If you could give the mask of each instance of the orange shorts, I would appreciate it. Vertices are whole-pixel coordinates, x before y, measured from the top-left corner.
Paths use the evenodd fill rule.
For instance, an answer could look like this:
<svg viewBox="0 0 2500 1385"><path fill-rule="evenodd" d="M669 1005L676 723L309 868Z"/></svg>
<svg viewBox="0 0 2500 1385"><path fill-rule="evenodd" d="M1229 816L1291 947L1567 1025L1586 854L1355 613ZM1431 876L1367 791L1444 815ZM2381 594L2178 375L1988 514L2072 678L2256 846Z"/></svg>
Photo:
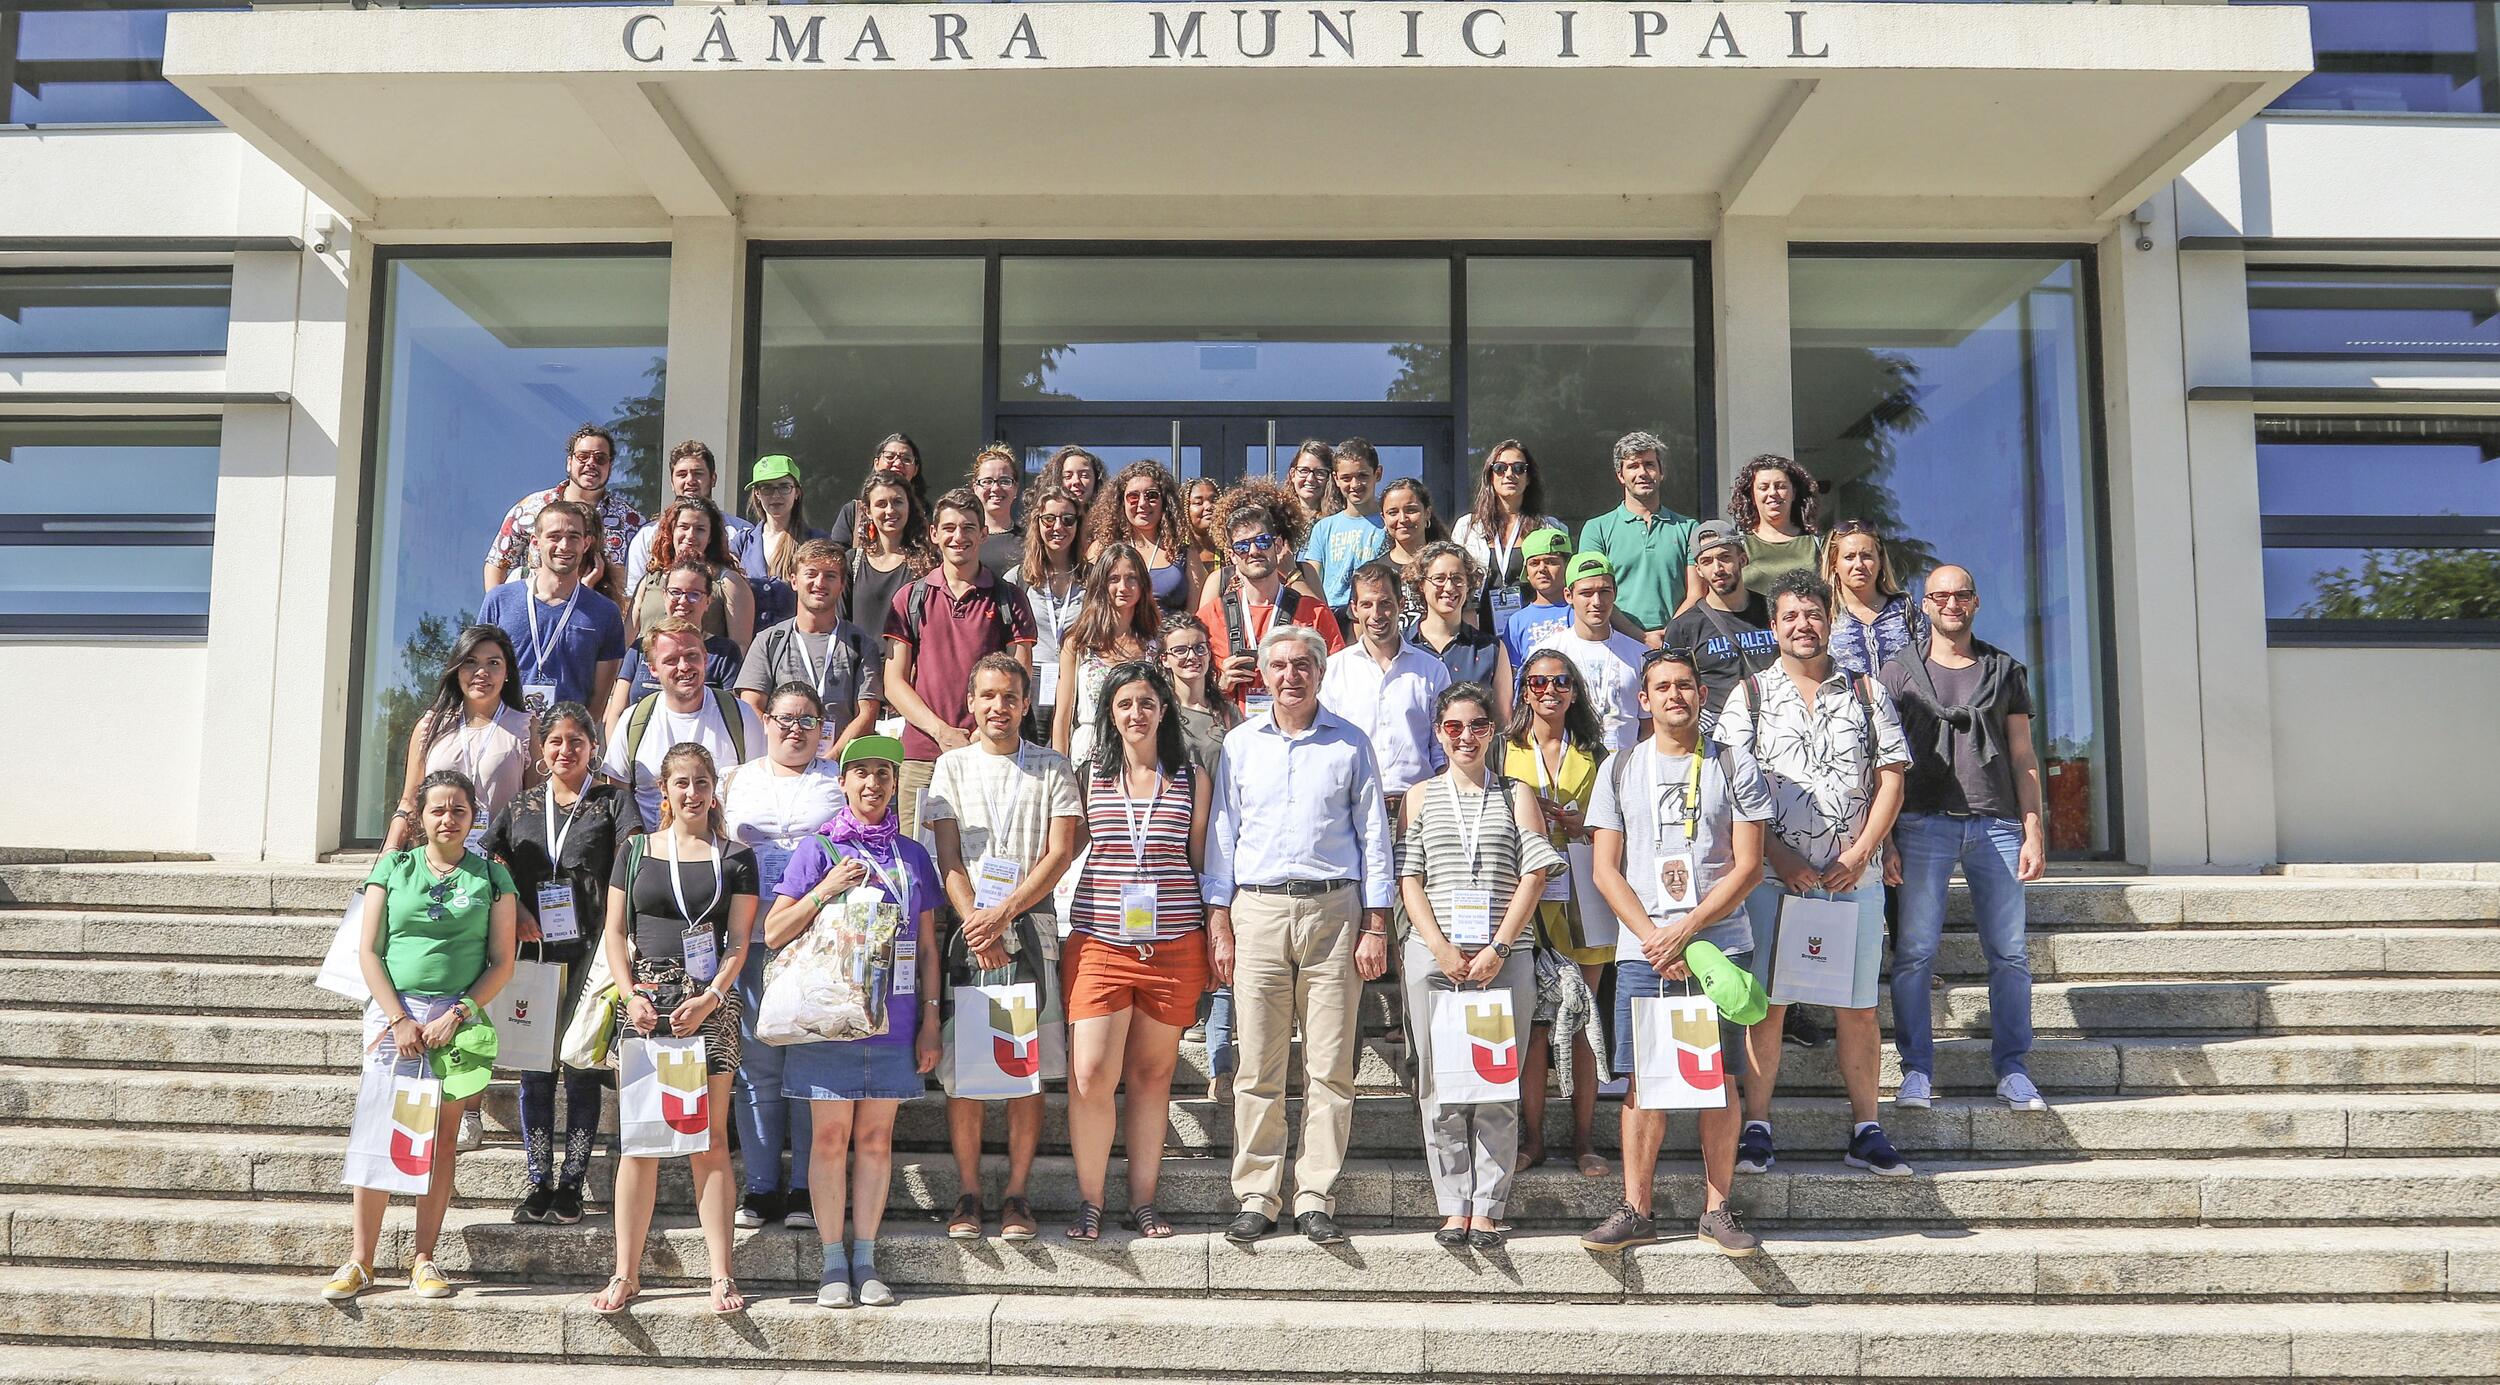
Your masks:
<svg viewBox="0 0 2500 1385"><path fill-rule="evenodd" d="M1211 982L1204 929L1195 929L1178 939L1152 945L1152 956L1143 958L1136 948L1106 942L1083 933L1071 934L1062 964L1066 1019L1070 1022L1112 1015L1133 1007L1158 1022L1181 1029L1196 1022L1197 1004Z"/></svg>

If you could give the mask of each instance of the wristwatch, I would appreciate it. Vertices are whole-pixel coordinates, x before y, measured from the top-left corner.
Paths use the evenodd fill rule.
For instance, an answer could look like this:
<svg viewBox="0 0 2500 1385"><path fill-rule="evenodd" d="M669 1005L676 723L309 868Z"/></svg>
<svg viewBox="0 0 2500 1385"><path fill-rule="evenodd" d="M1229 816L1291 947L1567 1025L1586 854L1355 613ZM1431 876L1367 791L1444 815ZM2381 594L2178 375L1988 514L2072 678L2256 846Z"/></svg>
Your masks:
<svg viewBox="0 0 2500 1385"><path fill-rule="evenodd" d="M1490 945L1497 956L1506 960L1511 953L1514 945L1508 942L1496 941Z"/></svg>

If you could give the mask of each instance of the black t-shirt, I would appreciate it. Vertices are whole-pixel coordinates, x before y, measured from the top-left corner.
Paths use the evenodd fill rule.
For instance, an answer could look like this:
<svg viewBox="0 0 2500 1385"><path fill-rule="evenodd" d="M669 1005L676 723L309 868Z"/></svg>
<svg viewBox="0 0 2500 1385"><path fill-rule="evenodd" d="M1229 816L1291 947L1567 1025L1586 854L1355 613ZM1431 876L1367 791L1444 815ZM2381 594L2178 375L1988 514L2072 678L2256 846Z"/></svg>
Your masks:
<svg viewBox="0 0 2500 1385"><path fill-rule="evenodd" d="M1770 631L1770 609L1761 594L1750 594L1744 609L1734 612L1719 611L1702 602L1668 620L1663 637L1665 647L1690 649L1695 652L1696 670L1705 689L1705 707L1714 713L1723 705L1731 689L1749 675L1769 668L1778 658L1777 641Z"/></svg>
<svg viewBox="0 0 2500 1385"><path fill-rule="evenodd" d="M1021 527L1012 527L1007 532L987 535L980 544L979 553L980 564L994 573L1004 573L1019 566L1023 559L1025 537Z"/></svg>
<svg viewBox="0 0 2500 1385"><path fill-rule="evenodd" d="M1880 670L1878 680L1895 699L1913 757L1905 782L1904 812L1970 814L1999 818L2019 818L2021 810L2010 753L1999 753L1993 762L1984 764L1978 731L1951 731L1951 762L1937 754L1939 721L1916 691L1906 661L1920 656L1916 650L1904 650ZM2025 666L2011 657L1991 648L1967 668L1949 669L1926 659L1925 667L1942 707L1971 706L1994 724L2001 740L2007 716L2034 714ZM1991 661L2002 660L1998 681L1985 706L1977 706Z"/></svg>
<svg viewBox="0 0 2500 1385"><path fill-rule="evenodd" d="M846 617L863 631L878 639L878 658L883 656L882 637L896 594L914 580L911 563L907 560L890 571L881 571L861 558L854 563L854 572L848 589Z"/></svg>
<svg viewBox="0 0 2500 1385"><path fill-rule="evenodd" d="M712 861L685 860L678 865L678 886L672 887L670 862L659 853L657 841L646 840L638 871L629 876L627 868L632 852L618 851L609 884L627 890L635 955L644 960L683 960L686 925L690 922L709 923L712 929L717 959L728 955L726 927L733 897L759 894L758 871L752 850L734 843L716 843L726 856L726 880L715 899L715 867ZM680 912L676 888L682 888L686 907L698 916L691 920Z"/></svg>
<svg viewBox="0 0 2500 1385"><path fill-rule="evenodd" d="M545 784L524 792L498 814L485 841L488 850L506 863L522 906L536 915L540 887L561 875L571 886L579 938L567 943L522 946L522 960L568 963L580 960L600 936L606 913L606 890L622 843L641 828L633 795L611 782L590 782L572 806L556 808L556 827L564 842L561 861L550 861Z"/></svg>

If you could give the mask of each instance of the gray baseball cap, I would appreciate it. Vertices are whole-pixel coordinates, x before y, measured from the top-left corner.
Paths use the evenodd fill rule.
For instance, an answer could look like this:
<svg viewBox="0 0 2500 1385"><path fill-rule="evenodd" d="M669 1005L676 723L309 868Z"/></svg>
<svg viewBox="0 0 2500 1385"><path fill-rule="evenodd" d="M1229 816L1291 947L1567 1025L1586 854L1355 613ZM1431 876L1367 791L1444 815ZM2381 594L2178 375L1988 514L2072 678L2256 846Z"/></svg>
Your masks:
<svg viewBox="0 0 2500 1385"><path fill-rule="evenodd" d="M1743 548L1743 536L1732 520L1714 519L1700 523L1695 529L1692 542L1692 555L1695 560L1720 547L1731 546Z"/></svg>

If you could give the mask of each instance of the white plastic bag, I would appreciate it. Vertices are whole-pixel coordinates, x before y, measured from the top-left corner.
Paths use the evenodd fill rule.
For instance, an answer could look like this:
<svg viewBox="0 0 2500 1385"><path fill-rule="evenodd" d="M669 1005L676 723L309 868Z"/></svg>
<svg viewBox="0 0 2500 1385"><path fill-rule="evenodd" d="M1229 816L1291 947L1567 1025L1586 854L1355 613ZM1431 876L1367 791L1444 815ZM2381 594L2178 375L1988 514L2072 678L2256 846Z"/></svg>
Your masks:
<svg viewBox="0 0 2500 1385"><path fill-rule="evenodd" d="M898 928L886 914L900 915L900 909L879 909L885 898L875 887L861 886L821 909L807 930L783 948L767 963L754 1029L757 1039L775 1045L868 1038L886 1033Z"/></svg>
<svg viewBox="0 0 2500 1385"><path fill-rule="evenodd" d="M499 1040L495 1069L519 1073L543 1073L555 1071L558 1048L558 1024L565 969L561 964L519 960L507 984L498 992L488 1011Z"/></svg>
<svg viewBox="0 0 2500 1385"><path fill-rule="evenodd" d="M370 992L361 970L359 949L365 900L364 891L362 886L355 892L312 983L317 987L341 996L360 1005L371 999Z"/></svg>
<svg viewBox="0 0 2500 1385"><path fill-rule="evenodd" d="M1781 898L1769 986L1773 1004L1808 1003L1849 1009L1854 1000L1859 907L1855 901L1820 899L1792 895Z"/></svg>

